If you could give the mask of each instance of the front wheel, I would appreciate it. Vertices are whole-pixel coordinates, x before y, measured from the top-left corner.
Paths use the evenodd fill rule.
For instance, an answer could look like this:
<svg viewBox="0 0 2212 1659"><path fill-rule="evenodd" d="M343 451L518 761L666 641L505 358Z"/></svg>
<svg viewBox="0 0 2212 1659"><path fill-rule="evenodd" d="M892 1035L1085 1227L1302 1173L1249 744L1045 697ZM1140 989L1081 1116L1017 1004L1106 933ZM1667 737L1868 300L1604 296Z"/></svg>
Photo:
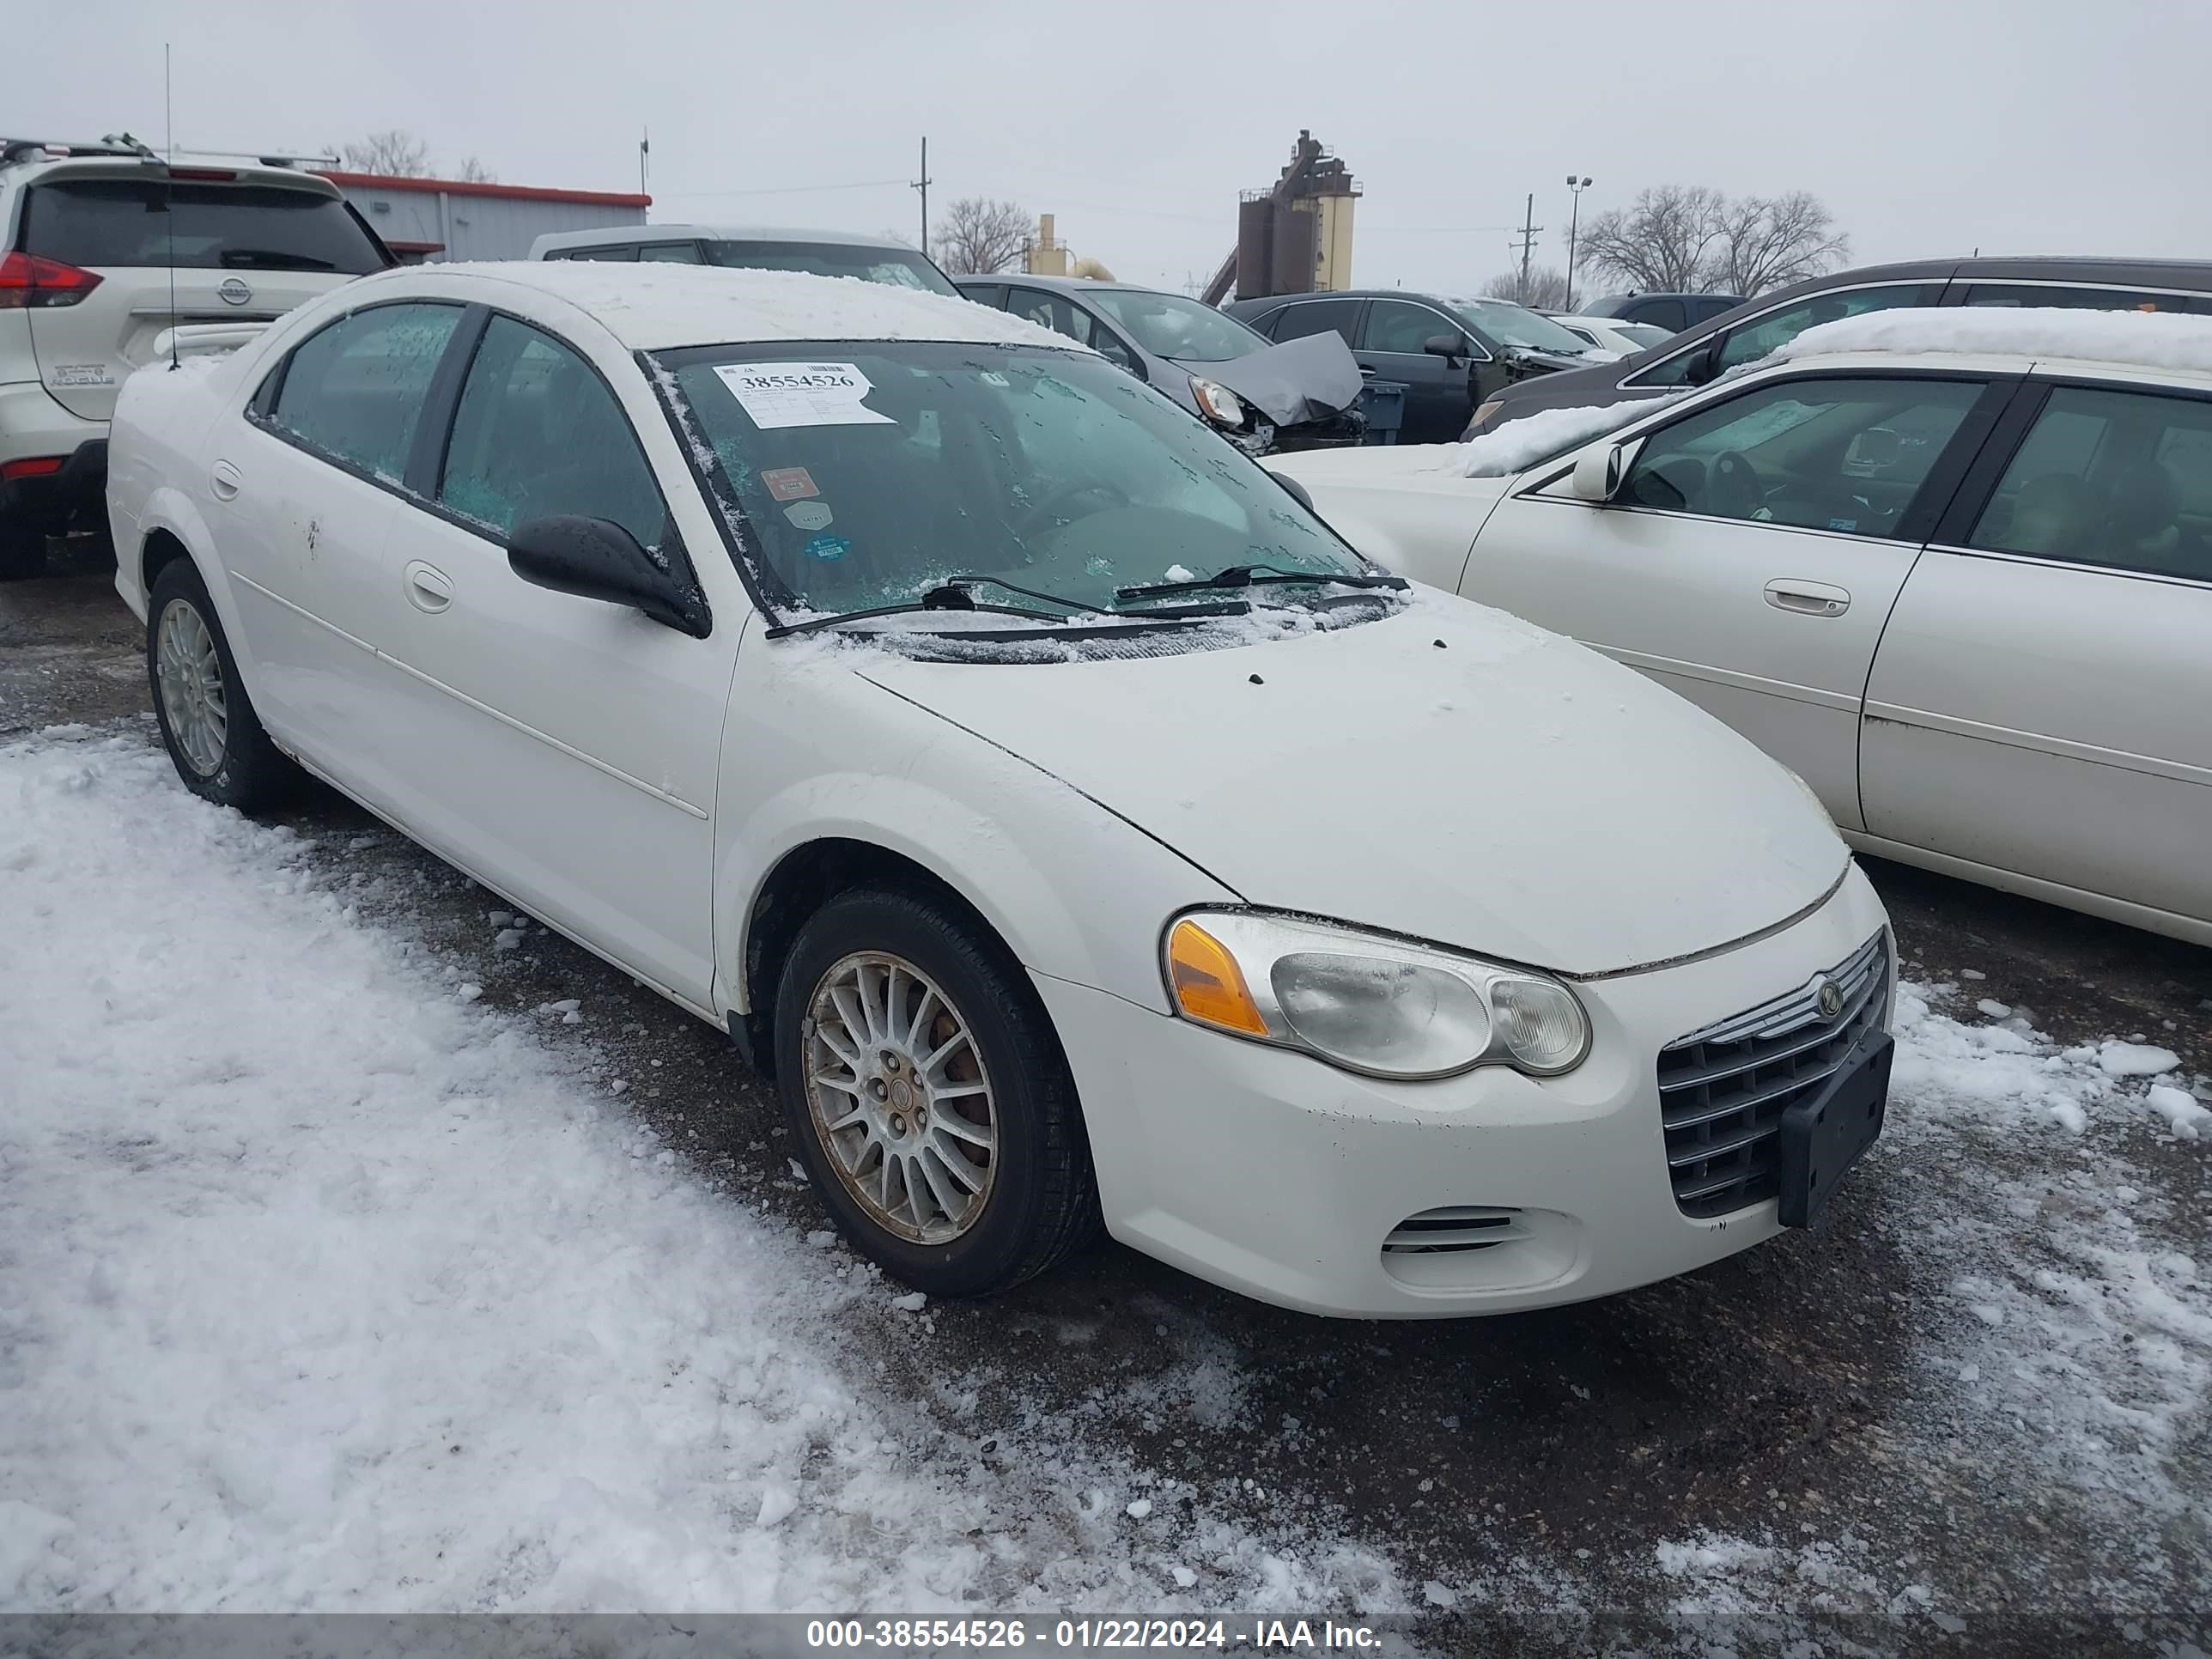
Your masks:
<svg viewBox="0 0 2212 1659"><path fill-rule="evenodd" d="M156 717L172 760L186 787L207 799L250 813L280 804L298 780L296 768L271 742L252 707L205 585L190 560L179 557L161 569L149 596L147 658Z"/></svg>
<svg viewBox="0 0 2212 1659"><path fill-rule="evenodd" d="M834 899L804 925L787 959L776 1008L777 1073L788 1122L821 1197L854 1245L902 1281L939 1297L975 1296L1001 1291L1047 1269L1085 1241L1097 1227L1095 1182L1073 1080L1050 1024L1021 970L1001 945L941 905L906 892L867 888Z"/></svg>

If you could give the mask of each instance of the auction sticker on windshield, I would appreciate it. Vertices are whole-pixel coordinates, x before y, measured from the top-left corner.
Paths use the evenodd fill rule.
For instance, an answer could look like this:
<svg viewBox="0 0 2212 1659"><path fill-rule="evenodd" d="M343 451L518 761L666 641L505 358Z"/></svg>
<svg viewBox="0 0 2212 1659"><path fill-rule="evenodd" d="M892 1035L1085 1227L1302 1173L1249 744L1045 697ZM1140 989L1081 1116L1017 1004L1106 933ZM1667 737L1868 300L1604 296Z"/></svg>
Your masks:
<svg viewBox="0 0 2212 1659"><path fill-rule="evenodd" d="M861 401L872 388L871 380L853 363L766 362L720 365L714 368L757 427L763 429L805 426L883 423L896 424L890 417L865 407Z"/></svg>

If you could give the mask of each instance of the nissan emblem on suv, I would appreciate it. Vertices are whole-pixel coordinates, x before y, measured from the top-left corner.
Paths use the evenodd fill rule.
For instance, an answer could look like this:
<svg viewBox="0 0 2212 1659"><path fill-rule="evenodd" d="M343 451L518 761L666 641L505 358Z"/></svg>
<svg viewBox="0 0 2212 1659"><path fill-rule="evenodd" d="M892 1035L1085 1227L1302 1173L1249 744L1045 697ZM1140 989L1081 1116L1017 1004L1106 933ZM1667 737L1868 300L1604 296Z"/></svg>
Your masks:
<svg viewBox="0 0 2212 1659"><path fill-rule="evenodd" d="M220 298L228 304L242 307L251 302L254 291L241 279L234 276L227 278L220 284L216 291Z"/></svg>

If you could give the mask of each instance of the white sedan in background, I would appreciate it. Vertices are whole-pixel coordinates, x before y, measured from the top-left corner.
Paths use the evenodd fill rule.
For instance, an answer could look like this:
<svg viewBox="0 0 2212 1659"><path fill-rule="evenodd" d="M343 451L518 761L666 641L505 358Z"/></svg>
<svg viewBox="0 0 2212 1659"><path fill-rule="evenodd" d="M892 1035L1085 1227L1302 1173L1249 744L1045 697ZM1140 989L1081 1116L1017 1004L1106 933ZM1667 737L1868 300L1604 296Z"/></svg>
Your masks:
<svg viewBox="0 0 2212 1659"><path fill-rule="evenodd" d="M1618 319L1546 313L1553 320L1598 349L1626 356L1674 338L1672 332L1652 324L1625 321Z"/></svg>
<svg viewBox="0 0 2212 1659"><path fill-rule="evenodd" d="M1387 567L1487 602L1594 646L1712 711L1805 778L1856 848L2202 943L2212 944L2212 320L2176 314L1943 311L1886 313L1816 328L1749 371L1665 404L1549 411L1468 445L1281 457L1269 465L1304 483L1332 526ZM1655 775L1672 763L1656 750L1642 764Z"/></svg>
<svg viewBox="0 0 2212 1659"><path fill-rule="evenodd" d="M1376 570L1233 446L1090 350L986 307L814 276L562 262L396 270L300 309L234 353L134 375L114 422L111 503L121 593L144 619L160 726L185 784L217 803L266 805L304 766L521 907L730 1034L773 1079L821 1199L857 1246L904 1280L940 1295L998 1290L1051 1265L1093 1227L1249 1295L1323 1313L1419 1317L1498 1311L1605 1294L1711 1261L1814 1217L1881 1123L1894 964L1882 908L1824 815L1781 768L1705 714L1574 643Z"/></svg>

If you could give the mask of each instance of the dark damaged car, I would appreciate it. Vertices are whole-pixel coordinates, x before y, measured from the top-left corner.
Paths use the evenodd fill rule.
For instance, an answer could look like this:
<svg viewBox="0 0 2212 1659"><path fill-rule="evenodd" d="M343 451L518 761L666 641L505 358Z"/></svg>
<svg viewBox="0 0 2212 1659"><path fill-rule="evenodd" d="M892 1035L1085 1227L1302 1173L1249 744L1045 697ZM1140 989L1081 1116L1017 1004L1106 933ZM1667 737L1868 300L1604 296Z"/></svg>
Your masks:
<svg viewBox="0 0 2212 1659"><path fill-rule="evenodd" d="M1280 295L1237 301L1227 310L1278 344L1334 334L1348 345L1363 377L1406 387L1401 442L1449 442L1462 435L1476 407L1510 385L1605 360L1589 343L1551 319L1518 304L1501 300L1456 298L1390 289Z"/></svg>
<svg viewBox="0 0 2212 1659"><path fill-rule="evenodd" d="M1277 345L1228 314L1185 295L1115 283L1065 277L1008 275L957 278L956 286L969 300L1028 319L1095 349L1114 363L1153 386L1252 453L1343 446L1360 442L1365 426L1358 407L1364 383L1359 365L1342 341L1331 335Z"/></svg>

